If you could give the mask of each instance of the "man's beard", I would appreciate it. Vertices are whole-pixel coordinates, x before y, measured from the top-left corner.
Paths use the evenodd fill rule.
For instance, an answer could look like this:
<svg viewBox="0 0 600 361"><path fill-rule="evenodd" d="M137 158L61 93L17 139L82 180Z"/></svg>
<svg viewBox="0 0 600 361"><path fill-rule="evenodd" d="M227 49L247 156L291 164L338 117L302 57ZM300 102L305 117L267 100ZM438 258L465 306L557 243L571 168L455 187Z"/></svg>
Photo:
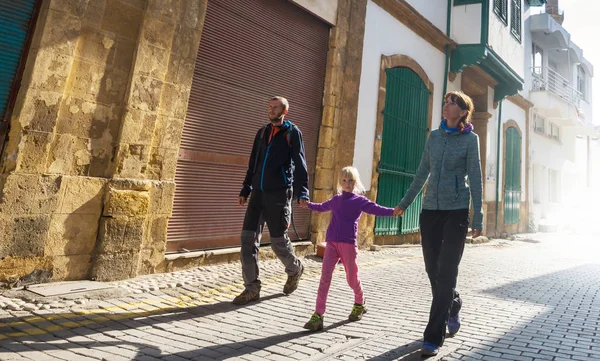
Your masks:
<svg viewBox="0 0 600 361"><path fill-rule="evenodd" d="M270 118L270 119L272 122L276 122L281 121L284 115L285 114L281 113L279 115L274 118Z"/></svg>

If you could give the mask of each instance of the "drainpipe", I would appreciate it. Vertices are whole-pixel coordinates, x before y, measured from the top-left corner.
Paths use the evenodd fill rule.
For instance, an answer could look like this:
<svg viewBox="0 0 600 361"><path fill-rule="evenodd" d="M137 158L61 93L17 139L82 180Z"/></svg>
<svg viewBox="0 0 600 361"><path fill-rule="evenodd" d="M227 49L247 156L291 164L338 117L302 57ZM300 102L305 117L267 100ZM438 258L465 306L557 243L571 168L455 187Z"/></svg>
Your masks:
<svg viewBox="0 0 600 361"><path fill-rule="evenodd" d="M497 232L498 228L499 208L499 183L500 177L499 179L500 161L500 142L501 136L502 114L502 106L503 100L500 100L499 103L498 119L497 136L497 153L496 176L496 200L495 211L496 209L495 218L495 228L496 236L498 236Z"/></svg>
<svg viewBox="0 0 600 361"><path fill-rule="evenodd" d="M450 47L448 43L445 47L445 65L444 72L443 95L445 95L447 91L449 63L450 61ZM446 34L449 38L450 36L451 27L450 26L451 18L452 0L448 0L447 13L447 23ZM442 98L442 104L446 101Z"/></svg>

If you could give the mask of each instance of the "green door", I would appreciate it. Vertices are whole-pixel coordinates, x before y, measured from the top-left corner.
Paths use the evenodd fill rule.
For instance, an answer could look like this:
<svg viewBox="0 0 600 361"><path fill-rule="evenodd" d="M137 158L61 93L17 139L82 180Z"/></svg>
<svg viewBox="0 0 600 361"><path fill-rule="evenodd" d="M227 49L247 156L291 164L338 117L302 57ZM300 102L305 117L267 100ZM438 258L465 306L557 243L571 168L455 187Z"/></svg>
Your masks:
<svg viewBox="0 0 600 361"><path fill-rule="evenodd" d="M506 132L505 176L504 197L504 223L507 225L518 224L520 216L521 181L521 136L515 127L509 127Z"/></svg>
<svg viewBox="0 0 600 361"><path fill-rule="evenodd" d="M428 130L429 99L430 93L425 84L417 74L408 68L394 68L386 70L386 95L384 111L381 158L378 168L379 173L377 203L390 207L395 207L408 189L415 176L425 144ZM394 218L390 217L376 217L375 235L397 235L419 232L419 215L422 204L422 198L419 194L413 203L405 212L403 217Z"/></svg>

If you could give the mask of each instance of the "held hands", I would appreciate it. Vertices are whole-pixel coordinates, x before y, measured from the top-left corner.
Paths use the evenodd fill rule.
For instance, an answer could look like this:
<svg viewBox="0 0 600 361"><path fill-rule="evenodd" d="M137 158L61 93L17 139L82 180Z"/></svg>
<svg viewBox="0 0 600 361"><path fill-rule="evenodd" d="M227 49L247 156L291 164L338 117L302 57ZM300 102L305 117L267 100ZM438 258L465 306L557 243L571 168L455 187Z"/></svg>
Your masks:
<svg viewBox="0 0 600 361"><path fill-rule="evenodd" d="M247 202L247 198L242 196L239 196L238 199L238 205L240 206L244 206ZM306 199L300 199L299 202L300 207L303 208L308 208L308 200Z"/></svg>
<svg viewBox="0 0 600 361"><path fill-rule="evenodd" d="M394 209L393 214L394 217L397 217L399 214L399 216L403 216L404 212L405 211L398 206L397 205Z"/></svg>
<svg viewBox="0 0 600 361"><path fill-rule="evenodd" d="M308 200L304 198L300 198L302 199L299 199L299 206L302 208L308 208Z"/></svg>

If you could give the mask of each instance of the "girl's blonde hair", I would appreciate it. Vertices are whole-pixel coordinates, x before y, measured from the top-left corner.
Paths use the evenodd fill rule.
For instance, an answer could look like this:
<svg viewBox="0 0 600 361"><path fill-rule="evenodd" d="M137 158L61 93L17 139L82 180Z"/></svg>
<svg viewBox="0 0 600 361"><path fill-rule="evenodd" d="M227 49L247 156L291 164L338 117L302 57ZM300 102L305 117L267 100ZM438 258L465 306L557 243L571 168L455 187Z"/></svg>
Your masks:
<svg viewBox="0 0 600 361"><path fill-rule="evenodd" d="M355 181L355 184L353 192L357 194L365 194L365 188L360 179L359 171L354 167L348 166L342 169L340 175L340 183L343 178L351 179ZM341 184L338 184L337 189L338 193L342 193L343 189L342 190Z"/></svg>

